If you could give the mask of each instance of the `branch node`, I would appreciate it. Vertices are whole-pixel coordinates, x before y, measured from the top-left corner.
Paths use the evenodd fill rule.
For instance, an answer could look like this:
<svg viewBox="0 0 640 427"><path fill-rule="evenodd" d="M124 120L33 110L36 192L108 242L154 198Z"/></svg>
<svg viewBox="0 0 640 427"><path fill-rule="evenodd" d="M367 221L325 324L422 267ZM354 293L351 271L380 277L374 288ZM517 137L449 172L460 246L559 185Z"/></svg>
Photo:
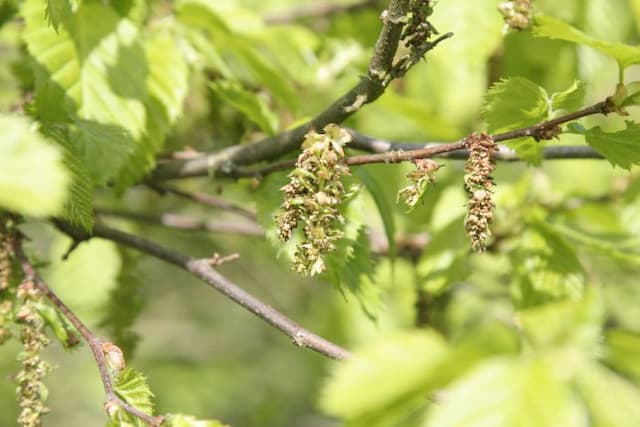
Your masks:
<svg viewBox="0 0 640 427"><path fill-rule="evenodd" d="M240 258L240 255L237 253L233 253L225 256L221 256L220 254L216 252L211 258L207 260L208 264L213 267L214 267L218 266L227 262L234 261Z"/></svg>

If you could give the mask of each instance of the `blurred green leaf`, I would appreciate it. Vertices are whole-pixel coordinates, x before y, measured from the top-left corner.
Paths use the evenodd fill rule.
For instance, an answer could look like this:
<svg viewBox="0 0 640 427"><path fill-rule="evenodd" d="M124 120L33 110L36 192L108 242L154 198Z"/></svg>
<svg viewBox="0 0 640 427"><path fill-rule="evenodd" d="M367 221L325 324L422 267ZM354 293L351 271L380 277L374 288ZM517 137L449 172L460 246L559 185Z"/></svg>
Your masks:
<svg viewBox="0 0 640 427"><path fill-rule="evenodd" d="M0 206L23 214L38 216L56 215L62 211L63 204L66 197L70 177L64 165L62 152L38 133L34 125L25 118L12 115L0 114L0 130L3 136L3 142L0 146Z"/></svg>
<svg viewBox="0 0 640 427"><path fill-rule="evenodd" d="M423 427L479 427L483 426L502 427L549 427L553 426L584 427L582 415L571 390L556 373L552 365L543 359L535 359L518 361L507 358L496 358L481 365L474 371L458 381L443 393L442 401L433 407Z"/></svg>
<svg viewBox="0 0 640 427"><path fill-rule="evenodd" d="M116 281L121 265L121 261L116 245L110 241L94 239L81 244L74 250L64 262L60 261L68 249L71 243L71 239L58 236L50 251L50 258L55 261L43 271L43 276L57 294L78 316L82 321L91 326L97 324L103 316L108 302L110 293L116 285Z"/></svg>
<svg viewBox="0 0 640 427"><path fill-rule="evenodd" d="M193 417L181 414L171 414L165 422L167 427L224 427L226 426L218 421L208 420L198 420Z"/></svg>
<svg viewBox="0 0 640 427"><path fill-rule="evenodd" d="M637 383L640 383L640 333L619 329L609 329L606 333L606 361L619 371L630 375L635 379Z"/></svg>
<svg viewBox="0 0 640 427"><path fill-rule="evenodd" d="M469 251L468 238L464 229L464 217L460 216L453 219L441 229L434 232L428 244L422 253L417 265L417 272L420 276L420 286L425 290L433 294L438 294L443 292L448 288L458 282L467 278L471 272L469 265Z"/></svg>
<svg viewBox="0 0 640 427"><path fill-rule="evenodd" d="M592 427L634 427L640 425L640 388L623 378L595 363L591 363L581 368L576 379L580 395L584 400L589 410L589 416Z"/></svg>
<svg viewBox="0 0 640 427"><path fill-rule="evenodd" d="M573 27L567 23L559 19L543 14L535 16L535 24L533 28L534 34L541 37L546 37L554 39L559 39L588 46L601 52L613 58L617 61L620 68L620 77L624 69L630 65L640 63L640 48L622 43L603 40L592 37Z"/></svg>
<svg viewBox="0 0 640 427"><path fill-rule="evenodd" d="M431 375L438 364L447 355L448 349L442 338L432 332L407 332L386 338L355 354L349 359L336 366L322 393L320 405L326 413L350 420L365 416L369 412L377 411L412 393L417 393L427 377ZM426 400L426 389L421 392Z"/></svg>
<svg viewBox="0 0 640 427"><path fill-rule="evenodd" d="M564 301L549 303L517 312L517 317L525 335L530 343L535 348L560 348L571 345L587 349L591 351L599 344L604 316L604 307L598 292L594 290L586 294L583 299L575 301Z"/></svg>
<svg viewBox="0 0 640 427"><path fill-rule="evenodd" d="M512 292L518 304L523 307L542 304L551 300L567 298L574 299L582 295L585 283L585 274L582 266L573 248L564 238L545 223L541 222L534 222L521 235L517 249L511 253L513 267L516 274L512 283Z"/></svg>
<svg viewBox="0 0 640 427"><path fill-rule="evenodd" d="M274 135L278 127L278 117L270 109L264 100L257 94L249 91L241 87L238 83L227 81L217 81L210 84L211 90L226 103L241 111L250 120L257 125L261 130L269 135Z"/></svg>
<svg viewBox="0 0 640 427"><path fill-rule="evenodd" d="M71 13L71 6L69 0L47 0L45 12L47 18L50 25L58 32L59 27L64 21L70 17Z"/></svg>
<svg viewBox="0 0 640 427"><path fill-rule="evenodd" d="M388 244L388 256L393 260L396 254L395 230L396 232L395 222L393 214L393 204L385 195L382 185L376 177L371 174L364 168L358 168L355 173L359 180L364 184L375 203L383 225Z"/></svg>

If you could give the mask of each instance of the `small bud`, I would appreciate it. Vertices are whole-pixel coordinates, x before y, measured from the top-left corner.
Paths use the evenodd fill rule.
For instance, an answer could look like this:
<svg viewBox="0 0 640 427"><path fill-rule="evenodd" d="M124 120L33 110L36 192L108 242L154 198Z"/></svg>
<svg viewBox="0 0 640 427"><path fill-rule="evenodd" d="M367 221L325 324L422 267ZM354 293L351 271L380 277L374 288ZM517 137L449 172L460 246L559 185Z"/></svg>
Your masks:
<svg viewBox="0 0 640 427"><path fill-rule="evenodd" d="M101 345L101 349L107 363L110 368L115 371L118 372L122 371L126 366L124 356L120 348L110 342L105 342Z"/></svg>

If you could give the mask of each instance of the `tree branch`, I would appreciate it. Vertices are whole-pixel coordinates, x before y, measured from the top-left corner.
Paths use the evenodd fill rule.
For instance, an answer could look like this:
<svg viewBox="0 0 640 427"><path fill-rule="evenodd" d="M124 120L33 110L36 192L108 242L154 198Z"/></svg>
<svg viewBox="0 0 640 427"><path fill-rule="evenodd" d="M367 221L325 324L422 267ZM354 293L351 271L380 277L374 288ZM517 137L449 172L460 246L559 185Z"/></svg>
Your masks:
<svg viewBox="0 0 640 427"><path fill-rule="evenodd" d="M151 426L160 426L164 419L162 416L152 416L129 404L123 400L116 394L105 355L105 351L117 351L121 356L121 351L111 343L109 343L94 335L63 301L59 298L39 275L33 265L25 254L20 244L15 241L13 249L17 257L27 280L32 281L40 292L60 311L77 330L89 347L96 361L99 371L105 393L105 407L108 411L109 405L116 405L130 414L142 420Z"/></svg>
<svg viewBox="0 0 640 427"><path fill-rule="evenodd" d="M425 158L440 157L458 159L465 159L469 156L466 147L466 138L455 142L447 143L430 143L418 144L391 142L368 137L352 131L353 141L349 146L357 149L374 152L374 154L345 157L345 163L350 166L377 163L396 163ZM502 141L524 137L532 137L538 139L548 139L547 132L557 135L558 125L591 115L600 114L607 114L614 111L614 107L608 99L606 100L565 115L527 127L499 134L493 136L494 141ZM558 146L545 148L544 153L545 158L560 159L578 158L583 159L599 159L603 157L589 147ZM295 160L286 160L259 167L239 167L229 174L232 178L248 177L261 177L277 171L290 169L295 166ZM498 152L493 155L496 160L513 161L522 161L514 150L502 146Z"/></svg>
<svg viewBox="0 0 640 427"><path fill-rule="evenodd" d="M157 225L188 231L207 231L216 233L233 234L237 234L256 237L264 237L264 232L257 222L242 222L214 220L206 220L187 215L171 213L153 214L148 214L118 210L103 208L95 208L94 211L98 216L107 216L132 220L134 221Z"/></svg>
<svg viewBox="0 0 640 427"><path fill-rule="evenodd" d="M362 77L359 83L310 121L290 130L254 143L229 147L210 155L190 160L173 160L158 164L150 178L151 182L171 179L206 175L214 173L228 175L237 165L249 165L260 161L271 160L298 148L305 135L312 129L319 130L330 123L341 123L365 105L378 99L392 80L402 76L413 62L399 70L394 69L394 57L400 41L404 20L410 9L410 0L391 0L388 8L382 19L383 27L374 48L367 75ZM442 41L452 36L450 32L429 43L425 43L422 55Z"/></svg>
<svg viewBox="0 0 640 427"><path fill-rule="evenodd" d="M339 360L349 357L350 353L346 350L327 340L305 329L289 318L272 307L266 304L236 285L213 269L208 259L196 259L137 236L99 224L94 226L92 235L69 224L59 220L54 220L55 225L63 232L77 241L85 241L95 236L116 242L152 256L174 265L192 274L247 310L256 315L288 336L295 345L311 349L328 357Z"/></svg>
<svg viewBox="0 0 640 427"><path fill-rule="evenodd" d="M160 185L153 183L148 183L147 186L160 194L172 194L176 196L202 204L207 206L237 214L255 222L256 220L256 214L247 209L206 193L201 193L197 192L193 193L187 192L170 186Z"/></svg>

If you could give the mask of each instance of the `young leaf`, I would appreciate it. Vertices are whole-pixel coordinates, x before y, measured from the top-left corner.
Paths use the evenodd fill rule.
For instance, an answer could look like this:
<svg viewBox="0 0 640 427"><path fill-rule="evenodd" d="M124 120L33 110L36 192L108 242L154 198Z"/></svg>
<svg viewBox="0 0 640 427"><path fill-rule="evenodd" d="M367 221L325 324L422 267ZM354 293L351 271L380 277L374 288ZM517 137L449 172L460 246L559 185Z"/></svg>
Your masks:
<svg viewBox="0 0 640 427"><path fill-rule="evenodd" d="M66 261L53 263L43 270L43 275L62 300L87 324L91 326L97 324L101 318L109 299L110 292L116 285L117 276L120 270L121 262L119 253L114 243L105 240L93 239L77 247L69 256ZM69 238L58 235L51 248L50 259L59 260L68 249L71 242Z"/></svg>
<svg viewBox="0 0 640 427"><path fill-rule="evenodd" d="M483 108L484 117L487 122L487 128L490 133L498 133L533 125L548 118L549 114L546 91L529 80L519 77L502 80L492 85L487 93L485 104Z"/></svg>
<svg viewBox="0 0 640 427"><path fill-rule="evenodd" d="M547 119L550 114L546 91L527 79L516 77L500 81L493 85L487 93L483 112L487 124L487 128L490 133L498 133L533 125ZM511 147L524 159L531 164L539 165L542 158L543 144L538 143L532 138L519 138L505 142Z"/></svg>
<svg viewBox="0 0 640 427"><path fill-rule="evenodd" d="M552 115L558 115L562 113L571 112L579 109L582 105L586 89L586 85L582 81L575 80L569 88L563 91L557 92L552 94L550 99L551 103Z"/></svg>
<svg viewBox="0 0 640 427"><path fill-rule="evenodd" d="M221 98L226 103L240 110L250 120L259 126L261 130L269 135L273 135L277 129L278 125L278 118L270 109L264 100L257 94L244 89L238 83L227 81L212 82L210 86L217 96Z"/></svg>
<svg viewBox="0 0 640 427"><path fill-rule="evenodd" d="M626 129L611 133L603 131L600 127L595 127L582 132L588 144L596 151L607 159L612 165L621 167L625 169L630 169L632 165L640 165L640 126L640 125L631 121L626 121Z"/></svg>
<svg viewBox="0 0 640 427"><path fill-rule="evenodd" d="M582 414L570 388L558 378L552 364L542 359L520 361L504 358L497 358L483 364L470 374L456 382L451 388L447 389L444 401L434 407L423 427L535 427L548 426L583 427Z"/></svg>
<svg viewBox="0 0 640 427"><path fill-rule="evenodd" d="M0 145L0 206L26 215L43 216L59 214L62 210L63 204L65 200L70 179L69 174L64 166L62 152L38 133L34 127L26 118L12 115L0 114L0 131L3 136L3 141Z"/></svg>
<svg viewBox="0 0 640 427"><path fill-rule="evenodd" d="M119 373L114 389L118 396L125 401L148 415L153 415L153 406L152 402L153 394L148 385L146 379L143 374L131 368L128 367Z"/></svg>
<svg viewBox="0 0 640 427"><path fill-rule="evenodd" d="M587 365L580 370L576 380L580 393L588 407L592 427L635 427L640 425L640 389L636 385L595 363Z"/></svg>
<svg viewBox="0 0 640 427"><path fill-rule="evenodd" d="M640 48L618 42L613 42L599 39L592 37L573 27L567 23L559 19L546 15L538 15L535 19L535 24L533 28L534 34L540 37L544 37L563 40L585 45L597 50L613 58L617 61L620 68L620 77L627 66L640 63Z"/></svg>

